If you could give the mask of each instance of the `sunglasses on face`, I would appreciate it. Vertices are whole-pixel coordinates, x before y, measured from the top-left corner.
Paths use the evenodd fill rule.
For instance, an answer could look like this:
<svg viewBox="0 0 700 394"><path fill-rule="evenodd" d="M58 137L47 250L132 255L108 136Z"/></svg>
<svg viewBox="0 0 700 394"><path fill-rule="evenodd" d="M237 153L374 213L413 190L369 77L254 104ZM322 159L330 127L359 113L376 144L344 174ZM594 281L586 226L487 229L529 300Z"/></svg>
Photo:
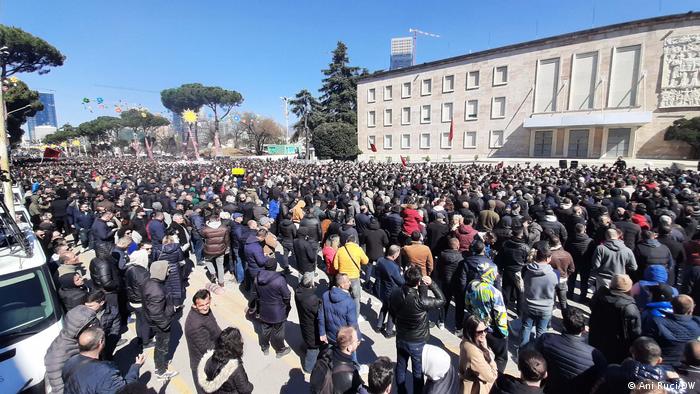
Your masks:
<svg viewBox="0 0 700 394"><path fill-rule="evenodd" d="M487 331L487 329L482 329L484 330L477 330L476 333L477 335L481 335L486 333Z"/></svg>

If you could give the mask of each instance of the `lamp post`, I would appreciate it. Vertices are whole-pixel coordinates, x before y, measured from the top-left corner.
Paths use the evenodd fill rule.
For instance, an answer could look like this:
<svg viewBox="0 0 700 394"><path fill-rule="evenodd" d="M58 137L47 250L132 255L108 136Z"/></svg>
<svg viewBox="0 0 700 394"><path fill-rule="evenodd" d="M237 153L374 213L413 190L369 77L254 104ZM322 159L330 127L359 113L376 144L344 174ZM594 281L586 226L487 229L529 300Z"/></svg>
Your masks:
<svg viewBox="0 0 700 394"><path fill-rule="evenodd" d="M285 133L285 145L288 144L289 134L289 111L288 106L289 102L289 98L284 96L279 99L283 100L285 108L284 115L285 113L285 120L286 124ZM285 146L285 150L286 152L286 148Z"/></svg>
<svg viewBox="0 0 700 394"><path fill-rule="evenodd" d="M15 216L13 195L9 161L9 152L7 135L6 130L6 123L5 104L3 96L4 82L6 81L0 79L0 162L0 179L2 179L4 201L11 218ZM9 54L8 49L5 45L4 47L0 48L0 63L4 65L4 58Z"/></svg>

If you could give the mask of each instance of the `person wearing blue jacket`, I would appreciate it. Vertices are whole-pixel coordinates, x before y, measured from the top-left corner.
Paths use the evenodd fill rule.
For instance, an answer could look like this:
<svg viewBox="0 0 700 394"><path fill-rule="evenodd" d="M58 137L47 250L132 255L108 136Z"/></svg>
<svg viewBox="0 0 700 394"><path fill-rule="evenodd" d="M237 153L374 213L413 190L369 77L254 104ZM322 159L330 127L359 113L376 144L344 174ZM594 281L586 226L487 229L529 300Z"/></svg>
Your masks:
<svg viewBox="0 0 700 394"><path fill-rule="evenodd" d="M632 289L630 294L634 297L637 305L641 312L644 310L647 304L651 302L651 298L650 287L659 285L660 284L666 284L668 279L668 272L663 265L654 264L646 267L643 275L643 279L633 285ZM673 297L675 297L679 294L677 289L671 288Z"/></svg>
<svg viewBox="0 0 700 394"><path fill-rule="evenodd" d="M700 337L700 317L693 316L693 311L695 307L692 298L686 295L681 295L676 297L671 301L672 309L672 313L665 313L661 316L648 317L642 324L642 334L650 337L657 341L662 350L662 364L670 366L678 366L681 362L685 344Z"/></svg>
<svg viewBox="0 0 700 394"><path fill-rule="evenodd" d="M263 251L262 243L267 235L267 229L259 229L248 235L245 241L244 252L246 260L248 277L252 280L257 277L258 273L263 270L268 260Z"/></svg>
<svg viewBox="0 0 700 394"><path fill-rule="evenodd" d="M93 214L89 210L89 204L85 203L81 203L80 207L78 212L74 213L73 217L73 221L78 238L83 249L84 250L88 249L91 245L90 238L90 230L94 222L95 218Z"/></svg>
<svg viewBox="0 0 700 394"><path fill-rule="evenodd" d="M358 338L360 335L355 302L349 291L350 287L350 281L346 274L339 274L336 277L336 286L325 292L322 297L322 306L319 310L318 315L319 334L322 342L334 345L336 342L338 330L342 327L347 326L352 326L358 330ZM356 359L356 355L352 358Z"/></svg>
<svg viewBox="0 0 700 394"><path fill-rule="evenodd" d="M276 272L277 264L276 259L272 258L267 260L262 270L258 272L255 282L255 292L258 302L258 306L259 320L261 324L261 332L259 336L259 343L264 354L269 354L269 348L271 344L274 349L278 359L290 353L291 349L285 345L285 325L291 306L291 294L286 282L285 277L280 273Z"/></svg>
<svg viewBox="0 0 700 394"><path fill-rule="evenodd" d="M399 265L395 262L401 252L401 248L397 245L391 245L387 250L385 257L379 258L376 269L377 285L377 294L382 304L379 314L376 326L377 331L382 332L385 337L389 338L395 336L393 319L388 315L389 307L389 300L394 289L402 287L405 283Z"/></svg>

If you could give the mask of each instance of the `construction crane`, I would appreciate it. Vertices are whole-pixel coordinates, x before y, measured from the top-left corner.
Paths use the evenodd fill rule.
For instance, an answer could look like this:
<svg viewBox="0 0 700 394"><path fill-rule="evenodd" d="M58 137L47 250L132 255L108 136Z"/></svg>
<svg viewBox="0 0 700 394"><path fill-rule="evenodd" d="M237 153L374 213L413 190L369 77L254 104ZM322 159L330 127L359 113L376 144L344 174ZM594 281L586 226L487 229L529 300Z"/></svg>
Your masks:
<svg viewBox="0 0 700 394"><path fill-rule="evenodd" d="M440 35L426 32L422 31L418 29L410 28L408 32L413 34L413 50L412 65L416 64L416 48L417 35L419 34L427 36L436 38L440 38Z"/></svg>

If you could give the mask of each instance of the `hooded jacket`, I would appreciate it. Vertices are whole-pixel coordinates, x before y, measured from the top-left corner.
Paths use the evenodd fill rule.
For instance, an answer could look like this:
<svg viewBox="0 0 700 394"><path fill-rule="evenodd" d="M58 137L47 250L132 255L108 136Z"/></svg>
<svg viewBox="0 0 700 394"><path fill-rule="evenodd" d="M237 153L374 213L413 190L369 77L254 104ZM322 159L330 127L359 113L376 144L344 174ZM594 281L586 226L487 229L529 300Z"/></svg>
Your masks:
<svg viewBox="0 0 700 394"><path fill-rule="evenodd" d="M328 342L332 344L336 343L336 336L339 329L344 326L350 326L354 327L359 331L357 319L356 305L350 293L338 287L334 287L324 293L322 297L322 306L319 310L317 319L318 323L320 336L327 336Z"/></svg>
<svg viewBox="0 0 700 394"><path fill-rule="evenodd" d="M460 225L454 232L455 237L459 240L459 250L462 252L470 250L471 245L478 233L472 226L466 225Z"/></svg>
<svg viewBox="0 0 700 394"><path fill-rule="evenodd" d="M552 267L547 264L539 264L535 262L526 265L523 272L525 304L528 310L537 311L543 313L550 313L554 303L555 286L557 285L558 279Z"/></svg>
<svg viewBox="0 0 700 394"><path fill-rule="evenodd" d="M633 298L628 294L605 287L601 287L596 293L590 303L591 314L589 322L589 343L604 354L609 363L618 363L628 356L630 344L641 334L641 316Z"/></svg>
<svg viewBox="0 0 700 394"><path fill-rule="evenodd" d="M253 278L257 276L257 273L264 269L266 262L267 264L268 258L264 254L262 246L255 233L251 233L245 241L244 251L247 264L247 269Z"/></svg>
<svg viewBox="0 0 700 394"><path fill-rule="evenodd" d="M220 222L210 222L201 229L200 233L205 242L203 251L206 257L217 257L225 254L227 249L230 245L230 237L228 228Z"/></svg>
<svg viewBox="0 0 700 394"><path fill-rule="evenodd" d="M152 263L150 269L150 278L141 286L141 297L144 316L151 327L156 327L161 330L168 331L172 322L172 318L175 313L175 306L171 297L166 296L164 283L168 270L168 265L166 261L159 260Z"/></svg>
<svg viewBox="0 0 700 394"><path fill-rule="evenodd" d="M568 236L567 230L563 224L556 219L558 218L554 215L545 215L544 220L539 222L539 223L543 230L543 232L549 232L558 237L563 245L566 243Z"/></svg>
<svg viewBox="0 0 700 394"><path fill-rule="evenodd" d="M127 300L134 308L140 308L142 305L141 292L141 288L146 281L150 278L150 274L147 268L147 261L145 267L132 260L130 260L125 271L125 281Z"/></svg>
<svg viewBox="0 0 700 394"><path fill-rule="evenodd" d="M455 274L459 270L463 257L461 253L458 250L444 249L439 256L436 270L437 270L439 282L444 289L446 286L453 287L458 278Z"/></svg>
<svg viewBox="0 0 700 394"><path fill-rule="evenodd" d="M382 229L377 221L371 221L368 226L368 228L364 230L362 237L362 242L365 244L367 257L372 261L378 261L384 254L384 248L389 245L389 239L387 233Z"/></svg>
<svg viewBox="0 0 700 394"><path fill-rule="evenodd" d="M635 257L638 267L637 272L641 273L645 272L646 268L651 265L661 265L667 270L673 270L673 258L670 251L667 246L662 244L657 239L648 239L638 244L635 253Z"/></svg>
<svg viewBox="0 0 700 394"><path fill-rule="evenodd" d="M630 382L640 382L644 381L651 382L659 382L664 383L665 392L671 394L679 394L687 392L681 383L682 381L678 378L668 378L667 372L669 369L664 366L659 365L655 366L641 363L631 358L627 358L619 365L609 366L601 385L595 389L595 394L622 394L630 392L629 385Z"/></svg>
<svg viewBox="0 0 700 394"><path fill-rule="evenodd" d="M253 392L254 387L248 378L242 363L239 359L232 359L222 366L215 365L212 359L214 351L209 349L204 355L200 361L197 368L197 382L204 392L209 393L248 394Z"/></svg>
<svg viewBox="0 0 700 394"><path fill-rule="evenodd" d="M403 218L396 212L390 212L382 218L382 228L386 230L390 238L397 239L401 233L403 226Z"/></svg>
<svg viewBox="0 0 700 394"><path fill-rule="evenodd" d="M307 347L314 349L321 345L319 339L320 336L317 322L318 312L321 305L321 299L317 296L314 288L299 286L295 291L295 302L297 311L299 318L299 323L301 330L302 338Z"/></svg>
<svg viewBox="0 0 700 394"><path fill-rule="evenodd" d="M633 285L631 292L631 294L635 299L637 305L640 310L644 309L647 304L651 302L651 297L648 288L660 284L665 284L668 279L668 274L665 268L660 265L652 265L645 268L643 279ZM672 288L674 297L678 295L677 289Z"/></svg>
<svg viewBox="0 0 700 394"><path fill-rule="evenodd" d="M437 346L427 344L423 346L422 355L422 369L423 373L427 379L423 390L423 394L433 394L456 393L459 389L459 384L458 375L455 369L451 364L451 360L449 354Z"/></svg>
<svg viewBox="0 0 700 394"><path fill-rule="evenodd" d="M96 312L84 305L79 305L68 311L63 320L63 328L59 334L50 345L44 358L44 362L46 369L46 376L51 387L52 393L63 393L64 383L62 379L62 370L65 363L72 356L79 353L78 344L78 336L81 331L90 324L97 323Z"/></svg>
<svg viewBox="0 0 700 394"><path fill-rule="evenodd" d="M575 233L568 240L565 246L565 250L571 254L575 266L578 271L590 271L592 263L592 257L596 246L592 239L585 233L581 234Z"/></svg>
<svg viewBox="0 0 700 394"><path fill-rule="evenodd" d="M168 273L164 283L166 291L172 298L174 303L177 305L181 304L184 299L184 286L182 278L180 274L180 262L184 260L184 256L179 243L162 244L157 247L154 247L154 260L163 260L168 262Z"/></svg>
<svg viewBox="0 0 700 394"><path fill-rule="evenodd" d="M700 317L668 313L663 316L647 317L643 323L643 334L651 337L656 340L661 348L663 361L664 365L675 366L679 365L683 357L685 344L700 337Z"/></svg>
<svg viewBox="0 0 700 394"><path fill-rule="evenodd" d="M625 246L624 242L620 240L607 240L602 244L597 246L594 252L593 257L592 273L598 277L610 281L615 274L620 274L631 273L638 269L633 252Z"/></svg>
<svg viewBox="0 0 700 394"><path fill-rule="evenodd" d="M492 332L498 337L508 337L507 310L501 292L494 286L497 276L497 270L493 267L489 267L481 276L479 280L474 280L469 284L465 299L465 306L469 313L478 317L488 328Z"/></svg>
<svg viewBox="0 0 700 394"><path fill-rule="evenodd" d="M297 229L294 223L289 219L284 219L279 223L278 230L278 234L282 243L289 243L293 242L294 238L296 238L297 233Z"/></svg>
<svg viewBox="0 0 700 394"><path fill-rule="evenodd" d="M298 269L303 273L314 272L316 265L316 251L309 240L302 237L293 240L293 251ZM300 229L300 233L305 236L306 230Z"/></svg>
<svg viewBox="0 0 700 394"><path fill-rule="evenodd" d="M287 285L285 277L280 273L264 269L257 274L256 281L256 285L258 304L258 311L261 321L270 324L277 324L285 321L291 308L290 299L291 301L291 294Z"/></svg>
<svg viewBox="0 0 700 394"><path fill-rule="evenodd" d="M302 200L299 200L296 204L291 210L292 216L292 221L295 223L300 223L301 221L304 217L304 208L306 207L306 203Z"/></svg>
<svg viewBox="0 0 700 394"><path fill-rule="evenodd" d="M409 236L415 231L421 232L422 228L421 224L423 220L419 213L416 209L408 208L404 208L401 213L403 220L403 225L402 229L404 233L408 234Z"/></svg>

